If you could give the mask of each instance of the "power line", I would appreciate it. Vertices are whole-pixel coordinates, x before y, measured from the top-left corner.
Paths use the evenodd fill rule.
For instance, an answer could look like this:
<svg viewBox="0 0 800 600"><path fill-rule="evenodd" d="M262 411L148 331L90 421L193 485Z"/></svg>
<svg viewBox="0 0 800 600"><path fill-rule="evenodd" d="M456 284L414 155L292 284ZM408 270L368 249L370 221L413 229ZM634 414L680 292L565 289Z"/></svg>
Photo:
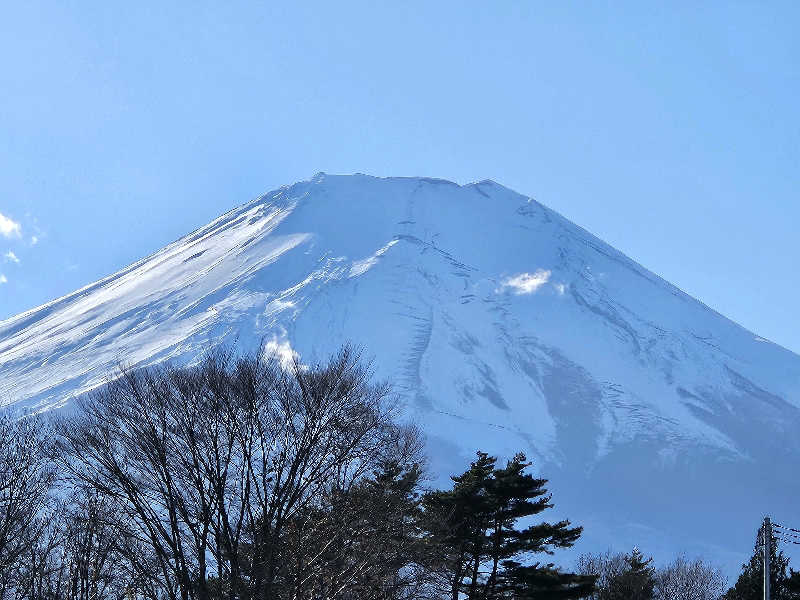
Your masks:
<svg viewBox="0 0 800 600"><path fill-rule="evenodd" d="M800 545L800 540L795 540L777 537L776 538L777 540L785 543L789 543L797 545Z"/></svg>
<svg viewBox="0 0 800 600"><path fill-rule="evenodd" d="M773 526L792 531L798 533L800 533L800 529L794 529L796 528L787 527L773 522Z"/></svg>
<svg viewBox="0 0 800 600"><path fill-rule="evenodd" d="M776 535L776 539L782 542L800 545L800 529L793 528L775 523L772 523L773 530Z"/></svg>
<svg viewBox="0 0 800 600"><path fill-rule="evenodd" d="M787 537L795 539L800 539L800 534L793 533L790 531L779 529L775 530L782 535L786 537Z"/></svg>
<svg viewBox="0 0 800 600"><path fill-rule="evenodd" d="M800 531L795 530L792 528L788 528L780 526L775 526L779 529L786 531L787 533L791 533L793 535L800 535Z"/></svg>

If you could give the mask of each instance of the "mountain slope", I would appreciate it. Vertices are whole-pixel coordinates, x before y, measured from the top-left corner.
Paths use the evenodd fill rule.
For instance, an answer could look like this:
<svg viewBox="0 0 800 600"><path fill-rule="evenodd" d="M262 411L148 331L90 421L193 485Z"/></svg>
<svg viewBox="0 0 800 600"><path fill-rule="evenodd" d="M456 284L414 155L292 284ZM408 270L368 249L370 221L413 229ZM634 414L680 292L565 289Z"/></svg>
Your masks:
<svg viewBox="0 0 800 600"><path fill-rule="evenodd" d="M546 207L490 181L461 186L443 180L323 175L274 191L235 210L122 271L53 302L0 323L0 403L36 410L60 405L100 384L119 363L142 365L167 359L190 360L209 345L237 337L244 346L266 339L270 349L288 356L297 351L306 362L322 357L347 340L363 346L374 357L378 376L390 378L413 418L427 431L436 471L458 470L477 447L505 454L525 449L552 481L559 510L587 526L587 544L602 547L638 543L658 553L710 544L732 564L748 549L762 512L800 518L793 500L800 490L794 471L800 457L800 357L753 334L706 307Z"/></svg>

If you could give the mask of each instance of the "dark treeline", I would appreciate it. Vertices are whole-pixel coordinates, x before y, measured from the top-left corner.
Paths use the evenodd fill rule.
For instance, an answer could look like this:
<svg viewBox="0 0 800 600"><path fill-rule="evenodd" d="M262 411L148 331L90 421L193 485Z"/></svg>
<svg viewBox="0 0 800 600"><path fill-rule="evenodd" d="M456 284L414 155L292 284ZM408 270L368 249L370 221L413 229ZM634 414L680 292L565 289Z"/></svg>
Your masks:
<svg viewBox="0 0 800 600"><path fill-rule="evenodd" d="M770 570L771 596L773 600L800 600L800 571L795 571L789 567L789 560L778 547L778 538L772 534L770 541ZM736 582L723 597L723 600L763 600L763 590L764 568L762 558L763 552L761 544L757 539L752 556L748 562L742 565L742 571Z"/></svg>
<svg viewBox="0 0 800 600"><path fill-rule="evenodd" d="M0 600L401 600L405 599L500 600L594 598L600 600L709 600L722 598L726 585L720 572L703 562L680 558L657 570L641 552L582 556L573 574L547 560L557 549L573 546L583 531L566 521L544 523L537 516L552 506L545 480L528 473L530 464L521 453L502 464L483 452L444 491L425 488L425 450L418 430L403 423L386 385L372 383L368 367L347 347L325 364L284 368L275 360L216 351L192 368L159 367L122 371L116 379L81 401L70 416L57 419L0 417ZM788 563L775 548L775 599L796 600L798 573L786 573ZM758 560L752 560L725 600L756 600L760 574Z"/></svg>
<svg viewBox="0 0 800 600"><path fill-rule="evenodd" d="M688 560L680 555L670 563L659 568L654 567L653 560L636 548L630 553L583 554L578 561L577 572L596 575L595 590L587 597L593 600L764 600L762 548L757 542L751 559L742 566L742 571L734 585L726 590L726 580L720 569L712 566L700 559ZM771 542L771 567L770 571L771 591L771 600L800 600L800 573L789 568L789 561L778 548L778 540L773 536Z"/></svg>

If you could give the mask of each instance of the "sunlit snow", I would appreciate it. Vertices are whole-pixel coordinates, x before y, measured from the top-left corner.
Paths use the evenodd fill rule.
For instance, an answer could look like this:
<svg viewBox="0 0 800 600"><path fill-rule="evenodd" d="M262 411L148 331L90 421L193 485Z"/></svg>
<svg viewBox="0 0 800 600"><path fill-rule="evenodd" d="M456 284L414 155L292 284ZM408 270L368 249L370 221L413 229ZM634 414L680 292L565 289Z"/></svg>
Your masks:
<svg viewBox="0 0 800 600"><path fill-rule="evenodd" d="M800 461L800 357L739 327L541 204L490 181L462 186L436 179L322 175L266 194L111 276L43 306L0 323L0 403L30 410L66 405L74 397L102 384L118 365L144 365L168 359L191 361L213 344L237 339L244 348L263 344L286 364L298 356L306 364L322 359L346 341L359 345L373 362L376 377L389 379L411 418L425 429L436 477L461 468L477 448L506 455L524 449L552 482L557 512L587 526L584 549L639 544L655 552L712 550L734 565L751 546L752 527L731 527L732 522L756 524L765 513L795 516L800 484L794 474Z"/></svg>

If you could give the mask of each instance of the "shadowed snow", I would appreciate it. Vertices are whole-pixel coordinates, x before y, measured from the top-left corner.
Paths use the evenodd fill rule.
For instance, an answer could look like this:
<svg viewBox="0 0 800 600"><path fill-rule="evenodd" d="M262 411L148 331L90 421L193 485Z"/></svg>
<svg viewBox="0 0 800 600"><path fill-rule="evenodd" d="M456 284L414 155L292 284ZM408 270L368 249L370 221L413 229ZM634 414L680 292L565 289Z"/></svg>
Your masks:
<svg viewBox="0 0 800 600"><path fill-rule="evenodd" d="M345 341L360 345L374 361L376 377L389 379L408 416L427 431L435 472L441 476L470 459L477 448L507 456L524 449L552 482L557 514L588 526L580 550L647 545L654 553L726 551L733 569L751 547L752 529L766 511L778 516L792 513L800 485L792 475L800 459L800 358L729 321L546 207L492 182L460 186L443 180L321 175L264 195L109 277L41 307L0 322L0 403L36 410L59 406L102 383L119 364L144 365L165 360L194 361L207 347L236 338L244 348L263 346L286 363L298 357L307 364L324 358Z"/></svg>

